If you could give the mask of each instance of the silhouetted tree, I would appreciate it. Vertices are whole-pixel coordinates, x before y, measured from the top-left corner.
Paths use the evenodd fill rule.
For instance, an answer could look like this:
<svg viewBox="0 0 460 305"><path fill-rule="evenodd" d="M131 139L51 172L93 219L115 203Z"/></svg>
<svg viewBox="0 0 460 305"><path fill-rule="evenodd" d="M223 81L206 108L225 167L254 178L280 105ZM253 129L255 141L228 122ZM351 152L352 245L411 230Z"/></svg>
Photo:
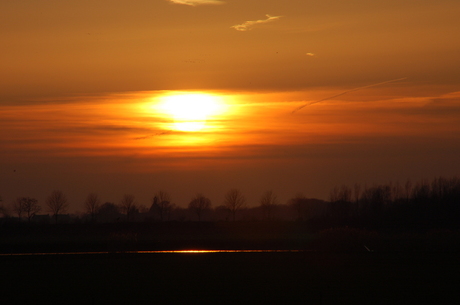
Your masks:
<svg viewBox="0 0 460 305"><path fill-rule="evenodd" d="M360 204L359 203L359 201L361 193L361 185L357 183L355 183L354 186L354 200L356 205Z"/></svg>
<svg viewBox="0 0 460 305"><path fill-rule="evenodd" d="M322 200L311 198L307 198L302 194L297 194L295 197L290 199L287 204L290 208L290 209L294 211L296 215L296 220L307 220L320 217L325 214L328 203Z"/></svg>
<svg viewBox="0 0 460 305"><path fill-rule="evenodd" d="M354 200L359 203L357 211L350 220L359 221L360 225L376 228L389 225L395 228L399 226L405 227L430 229L441 226L457 228L460 215L460 179L454 177L449 179L440 177L431 181L423 180L413 183L408 179L403 186L398 182L369 187L365 186L359 197L355 184ZM342 203L350 200L348 187L335 187L331 192L331 202L329 206L329 217L336 218L340 215L347 215Z"/></svg>
<svg viewBox="0 0 460 305"><path fill-rule="evenodd" d="M412 188L412 182L408 179L405 184L404 187L406 199L406 202L409 202L410 196L411 198Z"/></svg>
<svg viewBox="0 0 460 305"><path fill-rule="evenodd" d="M7 207L6 208L3 204L1 205L0 206L0 215L1 213L3 217L8 217L9 215L9 211Z"/></svg>
<svg viewBox="0 0 460 305"><path fill-rule="evenodd" d="M5 205L4 207L3 201L1 195L0 198L0 215L1 213L3 217L8 217L9 211L7 207Z"/></svg>
<svg viewBox="0 0 460 305"><path fill-rule="evenodd" d="M328 210L329 216L337 218L347 218L350 214L351 209L351 205L352 189L345 185L340 186L342 187L334 187L330 194L330 201Z"/></svg>
<svg viewBox="0 0 460 305"><path fill-rule="evenodd" d="M377 218L380 219L383 217L384 208L388 207L391 202L392 195L391 194L391 187L388 185L376 185L372 187L366 187L362 194L361 200L363 204L361 211L362 216L376 220Z"/></svg>
<svg viewBox="0 0 460 305"><path fill-rule="evenodd" d="M19 220L21 220L22 215L25 209L24 206L24 202L21 197L17 197L12 203L11 206L11 210L17 215Z"/></svg>
<svg viewBox="0 0 460 305"><path fill-rule="evenodd" d="M211 209L211 203L210 199L204 196L203 194L199 193L191 200L188 206L189 209L195 213L198 217L198 221L202 221L201 220L202 213Z"/></svg>
<svg viewBox="0 0 460 305"><path fill-rule="evenodd" d="M120 208L122 212L122 213L126 214L127 218L127 222L131 220L131 216L137 211L137 205L135 201L134 195L129 194L125 194L122 199L120 203Z"/></svg>
<svg viewBox="0 0 460 305"><path fill-rule="evenodd" d="M87 197L84 204L85 210L90 216L91 214L91 221L95 221L95 218L100 208L100 200L97 194L95 193L90 193Z"/></svg>
<svg viewBox="0 0 460 305"><path fill-rule="evenodd" d="M38 204L38 203L37 199L32 198L28 197L18 197L13 201L11 209L18 215L19 220L21 220L22 215L25 214L27 218L28 222L30 222L31 218L37 214L41 209L41 208Z"/></svg>
<svg viewBox="0 0 460 305"><path fill-rule="evenodd" d="M260 205L264 219L270 220L272 216L272 212L274 207L278 204L278 200L276 194L275 194L270 190L271 191L266 191L262 196L260 200Z"/></svg>
<svg viewBox="0 0 460 305"><path fill-rule="evenodd" d="M244 197L238 189L231 189L226 193L224 201L224 204L226 207L230 212L232 216L233 221L235 221L236 216L236 212L246 206L246 202Z"/></svg>
<svg viewBox="0 0 460 305"><path fill-rule="evenodd" d="M398 180L394 185L391 185L392 191L391 189L392 195L392 200L394 203L397 202L401 201L402 198L403 200L403 189Z"/></svg>
<svg viewBox="0 0 460 305"><path fill-rule="evenodd" d="M152 204L149 210L149 213L158 215L162 222L165 218L169 219L171 211L173 207L171 203L171 199L170 194L166 192L161 190L157 192L152 200Z"/></svg>
<svg viewBox="0 0 460 305"><path fill-rule="evenodd" d="M143 204L137 204L137 209L139 212L140 213L148 213L149 209Z"/></svg>
<svg viewBox="0 0 460 305"><path fill-rule="evenodd" d="M298 194L293 198L291 198L288 202L288 204L295 213L296 215L296 220L302 220L304 219L305 209L306 206L305 201L308 199L302 194Z"/></svg>
<svg viewBox="0 0 460 305"><path fill-rule="evenodd" d="M38 203L38 200L34 198L24 197L20 200L24 201L22 205L26 214L29 224L31 220L40 210L41 212L41 208Z"/></svg>
<svg viewBox="0 0 460 305"><path fill-rule="evenodd" d="M102 204L98 212L98 217L101 221L105 222L118 220L120 216L119 207L115 204L111 202L107 202L103 204Z"/></svg>
<svg viewBox="0 0 460 305"><path fill-rule="evenodd" d="M56 224L57 222L59 213L64 213L67 211L69 204L67 203L67 199L63 192L59 190L54 190L48 198L46 202L48 209L53 215L55 219Z"/></svg>

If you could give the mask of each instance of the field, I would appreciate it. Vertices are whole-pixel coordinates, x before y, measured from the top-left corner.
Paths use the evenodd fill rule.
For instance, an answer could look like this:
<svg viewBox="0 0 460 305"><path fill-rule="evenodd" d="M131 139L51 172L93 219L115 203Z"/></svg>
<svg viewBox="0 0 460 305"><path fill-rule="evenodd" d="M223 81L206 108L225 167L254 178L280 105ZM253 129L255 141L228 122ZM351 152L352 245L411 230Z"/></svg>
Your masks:
<svg viewBox="0 0 460 305"><path fill-rule="evenodd" d="M3 226L0 236L0 304L109 304L200 303L250 303L360 304L460 304L458 277L460 273L460 239L457 231L442 230L419 233L387 233L356 229L346 227L311 231L302 224L277 222L273 223L196 223L142 224L36 226ZM159 253L142 253L141 251L175 250L174 249L288 250L283 252Z"/></svg>
<svg viewBox="0 0 460 305"><path fill-rule="evenodd" d="M390 252L386 253L368 252L351 253L339 252L305 252L167 254L141 254L131 253L54 255L0 256L2 300L6 300L5 304L105 304L204 303L293 303L316 304L457 304L460 300L458 289L458 276L460 272L460 265L457 253L412 252Z"/></svg>

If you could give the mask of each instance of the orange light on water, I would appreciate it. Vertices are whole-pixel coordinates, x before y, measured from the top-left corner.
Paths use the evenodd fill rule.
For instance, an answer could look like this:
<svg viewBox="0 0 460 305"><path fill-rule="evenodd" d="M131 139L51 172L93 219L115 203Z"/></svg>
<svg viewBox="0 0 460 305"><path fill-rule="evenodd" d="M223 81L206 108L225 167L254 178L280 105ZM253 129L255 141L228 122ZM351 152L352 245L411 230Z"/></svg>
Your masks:
<svg viewBox="0 0 460 305"><path fill-rule="evenodd" d="M43 256L66 255L94 255L117 254L199 254L222 253L281 253L304 252L310 252L310 250L290 249L285 250L267 249L263 250L237 249L232 250L166 250L144 251L125 251L105 252L107 251L99 252L48 252L32 253L34 252L26 253L0 253L0 257L3 256Z"/></svg>

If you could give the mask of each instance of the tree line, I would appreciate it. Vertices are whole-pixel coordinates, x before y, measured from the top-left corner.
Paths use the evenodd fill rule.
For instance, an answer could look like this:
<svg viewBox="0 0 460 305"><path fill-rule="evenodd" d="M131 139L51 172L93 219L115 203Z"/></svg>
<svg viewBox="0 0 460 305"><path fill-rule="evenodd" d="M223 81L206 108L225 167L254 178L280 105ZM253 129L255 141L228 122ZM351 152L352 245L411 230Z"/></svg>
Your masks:
<svg viewBox="0 0 460 305"><path fill-rule="evenodd" d="M134 195L130 194L125 194L118 204L111 202L102 203L100 196L96 193L89 193L82 206L86 217L92 222L123 219L125 221L133 221L134 217L143 214L160 221L164 221L171 220L171 215L174 211L183 209L171 202L171 196L167 191L159 190L153 197L150 207L137 203ZM0 213L6 218L10 217L14 214L20 220L26 219L28 223L41 211L50 212L55 223L57 223L60 215L67 213L69 206L67 198L63 192L59 190L54 190L47 198L45 202L45 209L39 204L37 199L29 197L18 197L9 205L4 205L0 196ZM237 189L231 189L226 193L223 205L216 208L227 211L231 215L233 220L236 220L236 215L238 211L246 207L246 200L242 193ZM197 220L201 221L203 215L213 210L211 200L201 193L197 193L189 202L187 210L196 215Z"/></svg>
<svg viewBox="0 0 460 305"><path fill-rule="evenodd" d="M456 177L449 178L439 177L430 181L425 179L414 183L409 180L402 184L398 182L369 186L364 186L357 184L350 186L345 185L333 188L325 215L328 219L366 226L379 227L416 227L420 228L433 226L458 227L460 218L460 179Z"/></svg>
<svg viewBox="0 0 460 305"><path fill-rule="evenodd" d="M337 186L332 189L328 201L311 198L298 194L283 204L279 202L276 194L272 191L267 191L262 194L258 206L248 207L243 193L237 189L231 189L226 193L222 204L213 207L211 200L202 193L198 193L190 199L187 208L177 206L172 202L170 193L161 190L155 193L149 206L137 203L135 196L131 194L125 194L118 203L108 202L102 203L100 196L95 193L90 193L82 204L85 213L79 219L88 222L115 222L189 220L201 221L222 220L260 220L264 221L285 220L292 220L321 223L330 226L344 225L370 227L404 227L429 225L444 226L456 226L460 217L460 179L456 177L448 178L439 177L431 181L423 180L413 183L409 179L404 183L391 183L368 186L358 184ZM29 197L19 197L8 206L0 204L0 211L5 217L16 215L19 220L23 219L30 223L42 209L37 200ZM67 213L69 205L66 197L62 191L54 190L45 202L45 211L50 212L54 222L58 223L60 215Z"/></svg>

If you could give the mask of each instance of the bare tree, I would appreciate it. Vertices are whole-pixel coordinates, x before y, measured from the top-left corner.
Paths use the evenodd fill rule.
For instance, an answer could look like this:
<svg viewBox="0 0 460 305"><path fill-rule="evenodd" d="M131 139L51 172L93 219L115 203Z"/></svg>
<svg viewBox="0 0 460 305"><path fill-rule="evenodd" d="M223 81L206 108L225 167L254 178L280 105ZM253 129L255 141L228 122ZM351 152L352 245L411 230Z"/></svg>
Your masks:
<svg viewBox="0 0 460 305"><path fill-rule="evenodd" d="M188 208L192 211L196 213L198 217L198 220L201 221L201 217L203 212L211 209L211 202L209 198L205 197L203 194L199 193L190 201Z"/></svg>
<svg viewBox="0 0 460 305"><path fill-rule="evenodd" d="M12 202L11 206L11 210L17 215L20 221L24 211L24 202L21 197L18 197Z"/></svg>
<svg viewBox="0 0 460 305"><path fill-rule="evenodd" d="M296 214L296 219L299 220L303 220L306 215L306 214L305 210L307 198L302 194L300 193L295 195L295 197L290 199L288 203L288 207L289 205L293 211L294 210Z"/></svg>
<svg viewBox="0 0 460 305"><path fill-rule="evenodd" d="M122 199L120 204L120 208L122 212L122 213L126 214L127 218L127 222L131 220L131 216L135 213L137 209L137 205L135 201L134 195L129 194L125 194Z"/></svg>
<svg viewBox="0 0 460 305"><path fill-rule="evenodd" d="M22 205L26 214L29 224L31 220L39 211L40 213L41 209L41 208L38 203L38 200L34 198L24 197L22 199L23 203Z"/></svg>
<svg viewBox="0 0 460 305"><path fill-rule="evenodd" d="M53 215L55 219L56 224L58 220L58 216L60 213L64 213L67 211L69 204L67 203L67 199L63 192L59 190L54 190L50 196L48 198L46 202L48 209Z"/></svg>
<svg viewBox="0 0 460 305"><path fill-rule="evenodd" d="M357 205L359 202L359 201L361 194L361 185L357 183L355 183L354 186L354 200Z"/></svg>
<svg viewBox="0 0 460 305"><path fill-rule="evenodd" d="M161 190L155 194L153 199L152 200L152 204L150 208L149 212L153 214L158 214L159 217L162 222L165 218L169 219L171 210L172 210L171 198L169 194L169 193L166 192Z"/></svg>
<svg viewBox="0 0 460 305"><path fill-rule="evenodd" d="M0 195L0 212L3 216L4 217L8 217L9 213L8 208L4 206L2 197Z"/></svg>
<svg viewBox="0 0 460 305"><path fill-rule="evenodd" d="M408 179L405 184L404 187L405 192L406 202L409 202L410 196L411 198L412 190L412 182Z"/></svg>
<svg viewBox="0 0 460 305"><path fill-rule="evenodd" d="M271 191L266 191L262 196L260 200L260 204L264 218L270 221L273 208L278 204L278 200L276 195L270 190Z"/></svg>
<svg viewBox="0 0 460 305"><path fill-rule="evenodd" d="M2 203L0 206L0 215L1 213L3 217L8 217L9 215L9 211L7 207L5 207Z"/></svg>
<svg viewBox="0 0 460 305"><path fill-rule="evenodd" d="M402 186L398 180L393 187L392 192L393 196L392 197L394 198L392 198L394 202L399 202L403 199L404 195L403 187Z"/></svg>
<svg viewBox="0 0 460 305"><path fill-rule="evenodd" d="M91 220L94 221L95 221L96 216L99 211L100 207L100 200L97 194L95 193L90 193L87 197L84 204L86 212L87 213L91 215Z"/></svg>
<svg viewBox="0 0 460 305"><path fill-rule="evenodd" d="M351 210L352 191L351 188L343 184L339 189L336 185L330 193L330 202L328 206L328 212L330 216L339 217L346 217L350 214Z"/></svg>
<svg viewBox="0 0 460 305"><path fill-rule="evenodd" d="M226 193L224 201L224 204L228 210L229 210L232 215L232 218L234 222L235 220L236 212L245 206L246 202L244 197L238 189L231 189Z"/></svg>

